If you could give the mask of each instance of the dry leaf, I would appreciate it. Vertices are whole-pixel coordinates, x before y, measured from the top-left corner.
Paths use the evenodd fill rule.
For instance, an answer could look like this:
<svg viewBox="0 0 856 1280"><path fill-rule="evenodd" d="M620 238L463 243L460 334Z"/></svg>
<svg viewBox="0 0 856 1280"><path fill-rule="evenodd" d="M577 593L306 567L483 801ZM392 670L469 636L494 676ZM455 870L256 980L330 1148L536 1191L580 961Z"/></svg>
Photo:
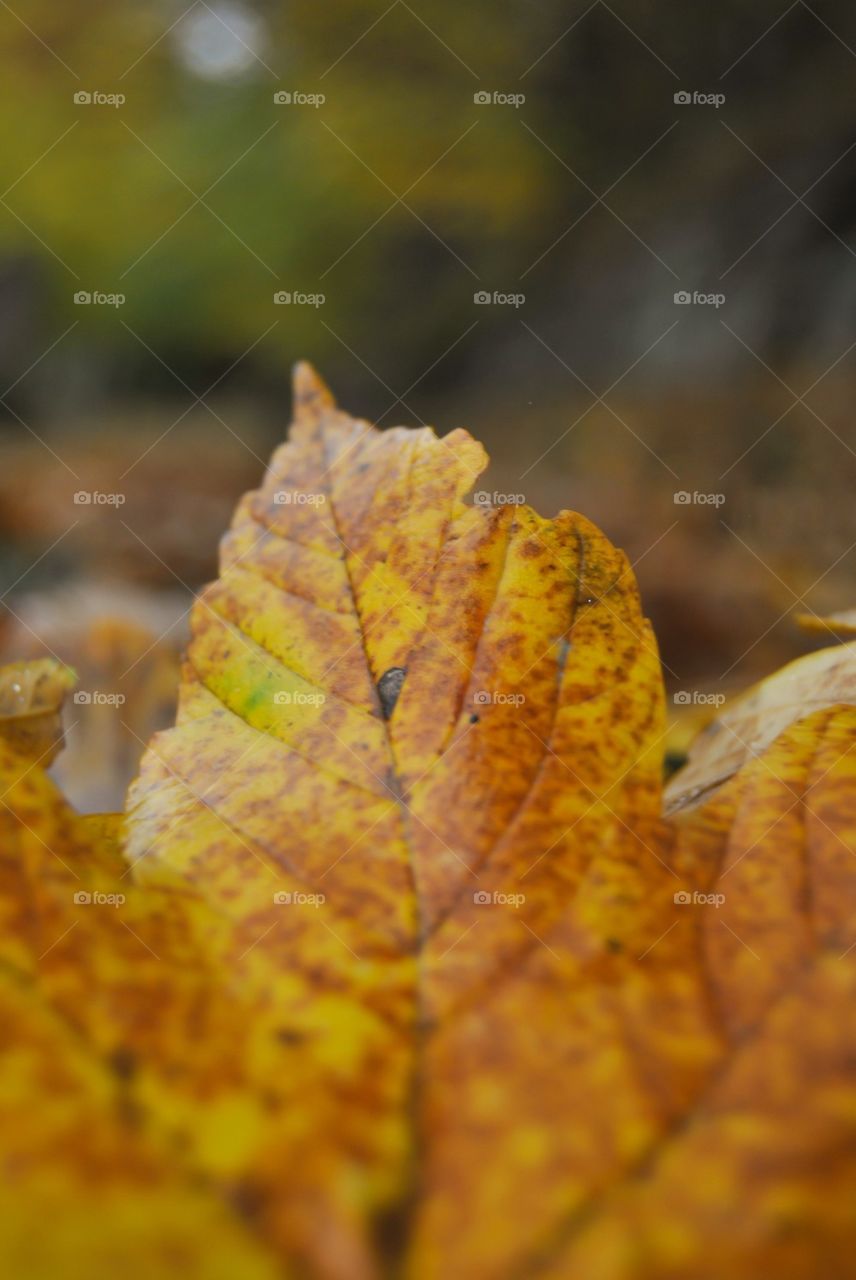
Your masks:
<svg viewBox="0 0 856 1280"><path fill-rule="evenodd" d="M205 941L212 928L203 907L187 889L137 891L115 840L115 824L79 819L69 810L42 771L0 743L0 1043L0 1141L3 1207L0 1222L0 1273L18 1280L103 1280L120 1275L126 1280L182 1276L197 1280L273 1280L283 1274L211 1189L209 1170L184 1158L185 1131L193 1131L193 1142L224 1148L241 1122L240 1108L229 1114L237 1048L246 1049L245 1003L230 994L230 979Z"/></svg>
<svg viewBox="0 0 856 1280"><path fill-rule="evenodd" d="M38 761L47 767L62 747L63 735L61 711L66 695L76 682L74 672L53 659L46 658L0 666L0 738L29 759Z"/></svg>
<svg viewBox="0 0 856 1280"><path fill-rule="evenodd" d="M49 592L37 592L16 602L15 615L4 638L4 651L12 656L34 658L48 652L75 670L78 688L65 717L66 740L53 774L64 793L77 808L88 811L123 807L127 786L136 775L141 754L151 734L173 722L180 666L180 652L185 642L179 626L191 603L176 594L161 602L139 589L98 588L92 583L75 582L58 585Z"/></svg>
<svg viewBox="0 0 856 1280"><path fill-rule="evenodd" d="M856 1022L852 1013L856 990L856 711L832 708L790 726L760 758L750 762L705 806L681 819L672 860L683 897L666 944L698 987L705 1032L684 1042L685 1065L712 1051L688 1106L673 1118L662 1139L568 1227L570 1237L535 1274L548 1280L578 1276L609 1280L753 1280L769 1275L788 1280L854 1276L853 1245L856 1234Z"/></svg>
<svg viewBox="0 0 856 1280"><path fill-rule="evenodd" d="M666 813L674 813L701 802L752 758L769 746L787 726L817 710L840 704L856 704L856 644L844 644L804 655L734 699L705 727L691 745L687 762L669 781L664 796Z"/></svg>
<svg viewBox="0 0 856 1280"><path fill-rule="evenodd" d="M167 1277L467 1280L675 1280L848 1275L856 1171L852 951L855 711L824 712L795 726L678 826L660 819L663 698L657 657L626 560L582 517L462 503L485 457L464 432L378 431L339 412L306 367L297 374L297 422L258 492L243 500L223 545L221 577L196 604L177 726L152 739L123 824L74 818L42 774L8 751L0 756L6 810L0 810L0 989L12 1050L0 1065L2 1171L11 1211L0 1227L0 1268L23 1280Z"/></svg>
<svg viewBox="0 0 856 1280"><path fill-rule="evenodd" d="M181 875L232 923L228 963L240 975L246 953L265 970L296 1060L279 1074L281 1106L293 1117L287 1144L268 1138L254 1158L259 1215L269 1234L319 1267L331 1232L350 1261L340 1275L374 1275L371 1220L411 1221L409 1232L426 1268L442 1257L460 1272L506 1264L552 1228L569 1192L554 1176L577 1148L571 1124L557 1128L557 1106L566 1093L561 1060L577 1057L580 1028L565 1006L572 975L648 938L646 831L658 818L662 696L657 656L627 563L588 522L568 512L549 522L526 508L466 507L461 500L484 464L483 450L461 431L439 440L428 430L379 432L336 411L326 390L304 369L298 376L296 426L274 458L263 489L243 501L222 550L222 576L197 604L177 728L155 737L131 796L128 848L142 880L163 864ZM618 1021L606 1015L587 1052L609 1054ZM467 1166L485 1159L485 1143L503 1178L468 1179ZM561 1103L568 1122L594 1099ZM604 867L589 866L599 842L610 850Z"/></svg>
<svg viewBox="0 0 856 1280"><path fill-rule="evenodd" d="M831 635L838 640L849 639L856 636L856 610L851 609L822 616L812 613L800 613L795 616L795 622L802 629L810 633L817 634Z"/></svg>

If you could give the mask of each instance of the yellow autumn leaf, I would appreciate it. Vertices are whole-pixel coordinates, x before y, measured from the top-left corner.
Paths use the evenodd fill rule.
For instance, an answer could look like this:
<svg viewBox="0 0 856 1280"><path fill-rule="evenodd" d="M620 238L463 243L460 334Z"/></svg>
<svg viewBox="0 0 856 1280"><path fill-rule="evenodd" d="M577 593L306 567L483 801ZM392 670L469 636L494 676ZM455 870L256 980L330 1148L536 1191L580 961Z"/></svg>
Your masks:
<svg viewBox="0 0 856 1280"><path fill-rule="evenodd" d="M670 824L661 819L663 693L656 651L626 559L583 517L463 502L486 458L465 432L379 431L340 412L310 369L297 371L296 422L257 492L244 498L222 546L220 577L196 603L176 725L150 742L122 824L73 816L39 769L10 750L0 755L7 810L0 809L0 983L10 1048L0 1063L0 1165L9 1206L0 1222L0 1269L23 1280L159 1277L468 1280L659 1280L844 1275L854 1234L856 1090L851 1009L856 979L853 927L856 710L825 710L792 726L703 805Z"/></svg>
<svg viewBox="0 0 856 1280"><path fill-rule="evenodd" d="M790 725L764 753L744 766L708 803L677 822L670 864L680 877L682 900L668 939L702 983L700 1001L713 1054L692 1097L668 1128L663 1141L592 1202L536 1274L549 1280L581 1275L613 1280L754 1280L771 1274L786 1280L852 1276L856 1195L856 911L856 708L832 707Z"/></svg>
<svg viewBox="0 0 856 1280"><path fill-rule="evenodd" d="M207 1074L229 1074L229 1052L215 1053L217 1037L228 1050L240 1003L226 995L228 978L204 944L203 913L188 890L136 892L116 845L70 811L40 768L0 743L0 1042L0 1171L0 1272L24 1280L103 1280L119 1274L129 1280L181 1275L198 1280L271 1280L284 1274L184 1155L183 1127L206 1122ZM205 1047L192 1054L197 1034ZM157 1106L147 1099L157 1090Z"/></svg>
<svg viewBox="0 0 856 1280"><path fill-rule="evenodd" d="M658 819L662 698L657 655L627 563L585 519L568 513L546 521L527 508L467 506L461 501L485 462L483 451L462 431L438 440L430 430L380 432L337 411L327 391L305 367L297 374L297 421L259 491L243 501L222 550L222 576L196 605L177 728L154 738L129 801L128 850L143 883L164 867L181 876L230 922L228 964L260 966L285 1026L302 1047L280 1088L291 1128L285 1147L256 1152L256 1186L271 1233L320 1268L319 1221L340 1236L352 1263L340 1274L373 1275L371 1221L406 1217L420 1179L421 1207L410 1225L424 1268L445 1257L463 1268L506 1262L551 1226L569 1194L551 1175L576 1142L556 1127L557 1054L571 1054L580 1029L561 1014L566 989L591 953L609 956L649 934L645 897L646 832ZM487 1133L502 1175L458 1185ZM612 1061L617 1021L607 1016L590 1045L592 1060ZM589 860L598 841L609 850L608 864L592 877ZM604 1103L623 1073L617 1062L598 1085ZM556 1038L555 1055L533 1053L529 1040ZM542 973L538 1003L531 1000L529 968ZM294 1223L280 1219L294 1200L305 1205ZM502 1051L511 1055L505 1072L491 1067ZM538 1019L521 1040L522 1017ZM462 1055L473 1069L457 1079Z"/></svg>

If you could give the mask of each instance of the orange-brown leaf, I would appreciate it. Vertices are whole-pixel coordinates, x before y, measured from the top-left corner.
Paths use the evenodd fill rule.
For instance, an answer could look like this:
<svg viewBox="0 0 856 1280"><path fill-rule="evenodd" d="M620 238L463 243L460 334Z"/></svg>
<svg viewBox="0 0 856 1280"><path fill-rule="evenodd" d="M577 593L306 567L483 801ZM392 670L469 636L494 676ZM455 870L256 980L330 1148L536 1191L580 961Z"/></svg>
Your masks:
<svg viewBox="0 0 856 1280"><path fill-rule="evenodd" d="M255 1157L255 1178L270 1233L321 1269L318 1221L343 1238L344 1276L375 1275L377 1247L372 1221L407 1222L418 1273L493 1274L523 1258L575 1202L585 1163L609 1176L628 1121L645 1128L632 1067L614 1054L622 1017L611 992L628 961L658 936L660 913L650 907L650 883L668 874L651 846L658 817L662 698L658 660L627 563L586 520L569 512L547 521L525 507L465 506L461 500L483 464L483 451L462 431L439 440L429 430L379 432L336 411L326 389L305 369L298 378L296 426L273 460L263 488L243 501L223 546L221 579L197 603L178 727L154 739L132 794L128 845L141 879L166 864L232 922L228 963L241 974L246 953L267 969L270 992L300 1047L300 1071L280 1083L282 1105L300 1115L286 1146ZM607 1144L579 1147L573 1123L630 1087ZM583 1037L590 1094L568 1096L564 1075L579 1054ZM592 970L603 984L574 1012L570 997ZM285 1217L295 1199L305 1204L298 1227ZM502 1176L471 1177L485 1161Z"/></svg>
<svg viewBox="0 0 856 1280"><path fill-rule="evenodd" d="M37 767L1 750L0 999L12 1047L0 1064L3 1170L13 1212L0 1227L0 1268L24 1280L101 1276L346 1280L470 1280L707 1280L850 1275L856 1178L856 1043L850 1011L856 991L856 709L831 708L791 723L753 760L740 760L710 800L668 825L661 817L662 686L654 646L627 562L583 517L463 503L484 456L466 433L380 432L336 410L329 393L305 367L298 375L296 424L258 491L242 500L222 550L221 576L196 603L177 726L151 740L123 822L75 818Z"/></svg>

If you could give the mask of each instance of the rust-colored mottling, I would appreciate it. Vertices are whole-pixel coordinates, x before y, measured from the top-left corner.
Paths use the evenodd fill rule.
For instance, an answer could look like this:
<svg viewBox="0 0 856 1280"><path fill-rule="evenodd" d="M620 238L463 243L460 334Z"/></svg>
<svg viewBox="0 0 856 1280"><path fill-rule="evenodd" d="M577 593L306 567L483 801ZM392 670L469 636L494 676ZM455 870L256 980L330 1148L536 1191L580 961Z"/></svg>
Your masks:
<svg viewBox="0 0 856 1280"><path fill-rule="evenodd" d="M255 1092L247 1052L250 1006L234 989L213 941L218 926L203 902L186 884L139 890L116 843L115 824L80 819L71 813L41 769L0 743L0 1273L16 1280L97 1280L187 1276L199 1280L273 1280L284 1274L269 1249L240 1223L210 1183L216 1167L191 1158L200 1145L224 1153L235 1138L227 1100Z"/></svg>
<svg viewBox="0 0 856 1280"><path fill-rule="evenodd" d="M0 920L2 1025L16 1046L0 1065L0 1175L12 1191L10 1220L0 1223L0 1269L22 1280L311 1277L315 1280L666 1280L849 1275L856 1168L854 1085L856 710L827 710L795 725L694 812L673 825L661 819L662 685L655 646L627 562L586 519L566 511L547 521L526 507L470 507L462 501L486 459L466 432L379 431L342 413L309 368L296 372L296 421L258 492L243 499L222 548L221 575L196 604L176 726L151 740L124 819L78 820L31 763L0 751ZM75 892L125 895L118 905L75 903ZM57 1222L56 1244L38 1224Z"/></svg>
<svg viewBox="0 0 856 1280"><path fill-rule="evenodd" d="M142 882L169 866L232 923L228 963L240 971L248 947L287 1028L297 1033L313 1011L322 1023L311 1038L279 1045L313 1075L311 1094L295 1093L287 1076L276 1083L284 1101L306 1117L284 1146L247 1165L269 1204L306 1206L298 1231L269 1215L266 1233L321 1270L319 1221L334 1229L346 1260L341 1276L378 1274L372 1221L406 1218L414 1272L490 1273L523 1257L569 1204L572 1134L556 1124L557 1090L565 1097L562 1061L579 1035L566 1006L583 964L614 980L615 961L606 941L638 928L630 902L644 893L647 875L665 874L645 845L656 838L662 700L656 651L628 565L591 524L570 512L548 521L527 508L468 506L462 500L487 461L480 446L461 430L439 440L430 429L379 431L340 412L314 374L303 366L296 378L296 421L257 492L242 501L224 546L221 578L196 605L179 728L155 738L130 799L128 849ZM325 895L318 908L275 904L276 892ZM474 1161L505 1170L503 1178L469 1176ZM520 1029L537 1007L541 1014L527 1036ZM481 1216L485 1228L474 1235L466 1223ZM531 1006L532 981L541 988L540 1005Z"/></svg>
<svg viewBox="0 0 856 1280"><path fill-rule="evenodd" d="M704 808L695 810L679 823L671 862L685 893L721 896L718 905L691 902L676 908L677 924L666 942L685 929L684 966L703 981L706 1034L715 1050L690 1100L662 1135L609 1188L595 1190L577 1217L569 1219L532 1274L550 1280L586 1275L608 1280L756 1280L760 1275L795 1280L852 1277L856 1195L856 900L856 709L839 707L820 711L788 728L765 754L745 766Z"/></svg>

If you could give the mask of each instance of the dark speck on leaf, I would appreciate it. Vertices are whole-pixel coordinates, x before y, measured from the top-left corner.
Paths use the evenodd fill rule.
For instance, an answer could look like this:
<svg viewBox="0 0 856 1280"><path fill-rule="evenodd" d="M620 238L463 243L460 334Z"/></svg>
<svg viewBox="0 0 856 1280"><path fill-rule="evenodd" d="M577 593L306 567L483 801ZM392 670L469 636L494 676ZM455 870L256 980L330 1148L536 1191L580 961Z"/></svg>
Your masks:
<svg viewBox="0 0 856 1280"><path fill-rule="evenodd" d="M136 1069L136 1059L132 1051L120 1045L110 1055L109 1064L115 1075L122 1081L129 1081L133 1076Z"/></svg>
<svg viewBox="0 0 856 1280"><path fill-rule="evenodd" d="M472 713L470 717L470 723L473 724L478 723L480 719L479 715L476 713Z"/></svg>
<svg viewBox="0 0 856 1280"><path fill-rule="evenodd" d="M685 764L688 757L686 752L673 750L665 752L663 767L664 779L667 779L675 773Z"/></svg>
<svg viewBox="0 0 856 1280"><path fill-rule="evenodd" d="M384 718L389 721L399 696L406 674L406 668L392 667L383 674L377 683L377 689Z"/></svg>
<svg viewBox="0 0 856 1280"><path fill-rule="evenodd" d="M298 1030L286 1027L276 1029L275 1034L277 1040L281 1043L288 1045L294 1045L301 1044L305 1038L304 1034Z"/></svg>
<svg viewBox="0 0 856 1280"><path fill-rule="evenodd" d="M240 1217L246 1222L254 1223L258 1220L264 1205L264 1197L260 1189L255 1187L247 1181L242 1180L233 1184L227 1191L228 1197Z"/></svg>

